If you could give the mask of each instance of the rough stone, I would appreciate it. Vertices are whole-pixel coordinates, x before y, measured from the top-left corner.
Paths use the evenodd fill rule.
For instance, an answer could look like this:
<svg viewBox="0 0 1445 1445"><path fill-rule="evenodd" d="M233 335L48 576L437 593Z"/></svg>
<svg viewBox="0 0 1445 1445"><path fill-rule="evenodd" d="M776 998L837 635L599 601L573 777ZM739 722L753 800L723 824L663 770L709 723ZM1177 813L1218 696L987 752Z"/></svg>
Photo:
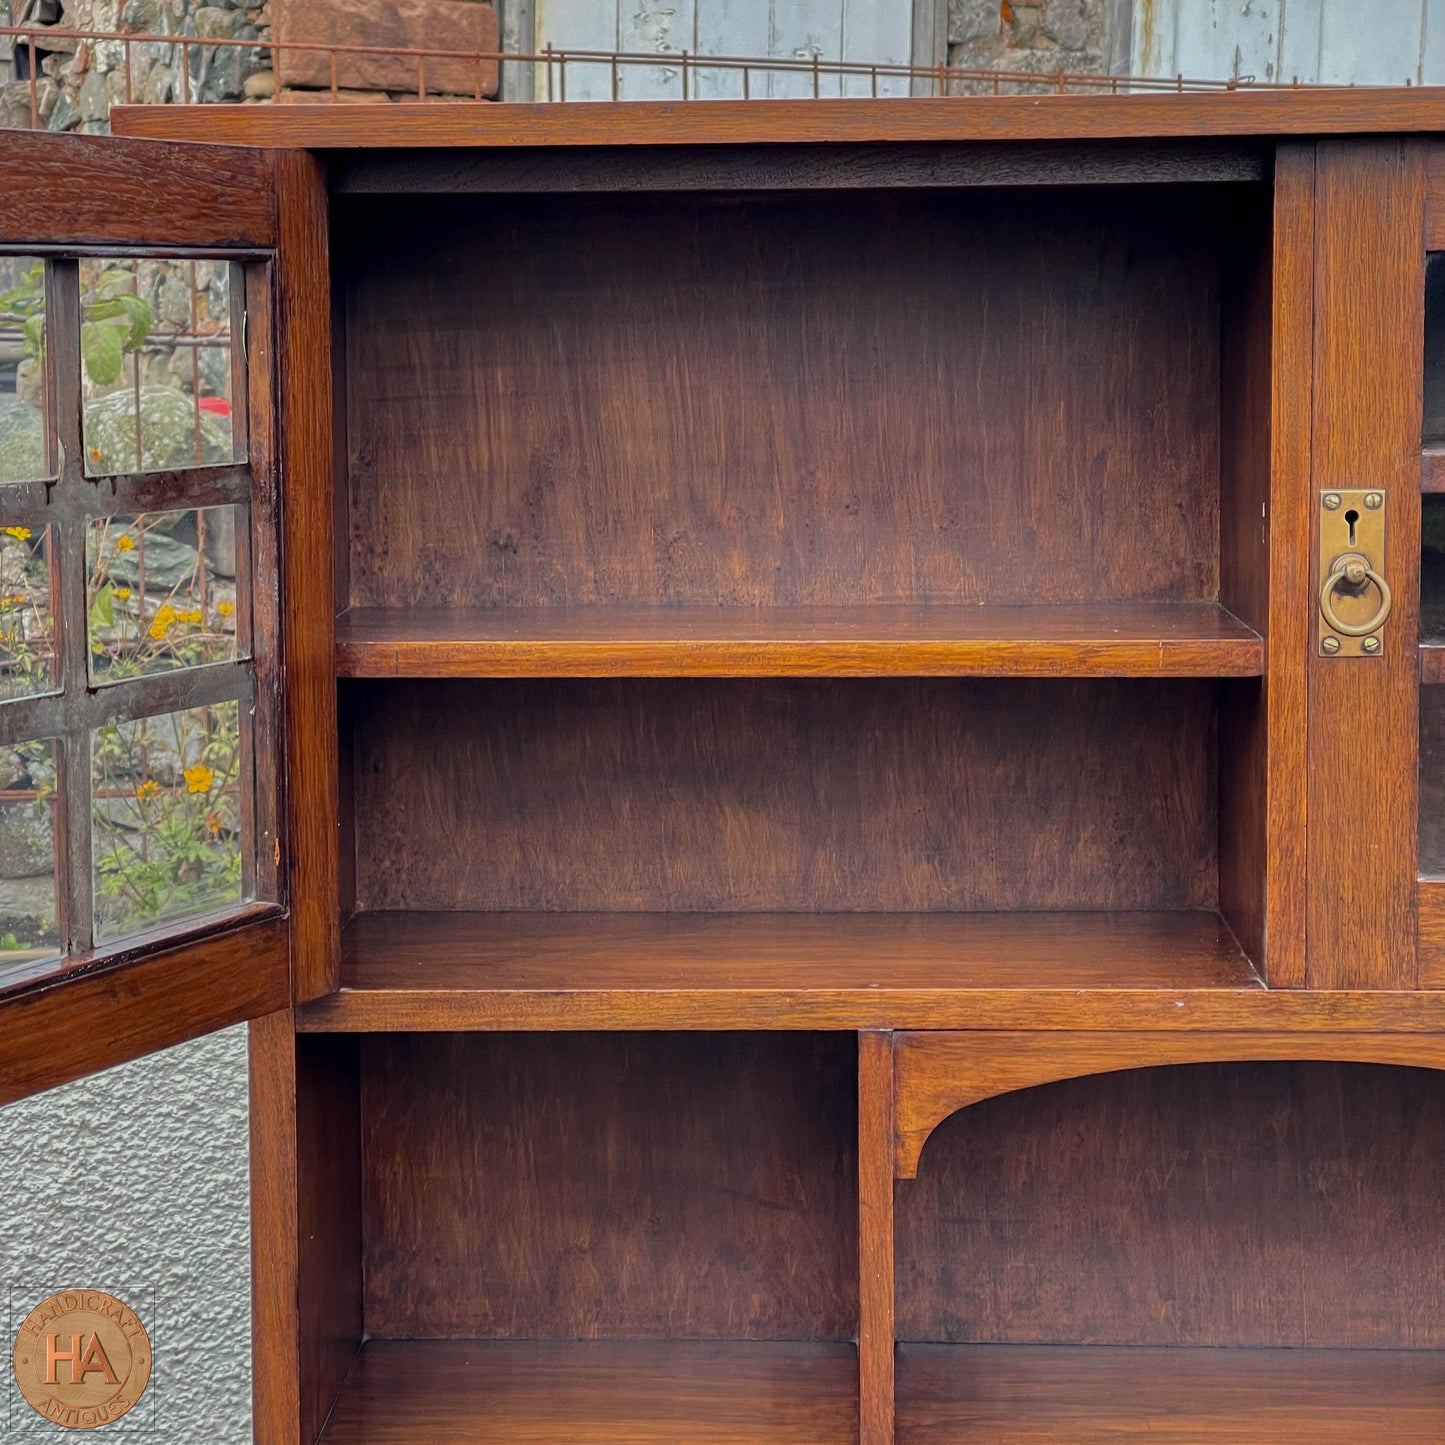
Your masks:
<svg viewBox="0 0 1445 1445"><path fill-rule="evenodd" d="M328 91L283 89L275 97L278 103L286 104L343 103L390 103L392 97L385 91L360 91L340 89L334 95Z"/></svg>
<svg viewBox="0 0 1445 1445"><path fill-rule="evenodd" d="M951 44L964 44L998 37L1004 28L1000 0L950 0L948 38Z"/></svg>
<svg viewBox="0 0 1445 1445"><path fill-rule="evenodd" d="M96 71L91 71L86 77L80 88L79 95L79 109L81 117L87 121L96 121L103 120L108 116L109 100L105 76Z"/></svg>
<svg viewBox="0 0 1445 1445"><path fill-rule="evenodd" d="M81 120L81 113L68 94L62 92L58 97L46 121L47 130L61 132L73 129Z"/></svg>
<svg viewBox="0 0 1445 1445"><path fill-rule="evenodd" d="M195 414L191 397L173 388L146 385L141 388L141 470L165 470L198 465L195 448ZM85 437L91 473L126 472L136 470L134 394L127 388L85 404ZM202 447L199 465L218 465L230 460L231 443L229 424L203 411L200 421Z"/></svg>
<svg viewBox="0 0 1445 1445"><path fill-rule="evenodd" d="M1090 14L1092 8L1087 0L1049 0L1045 15L1045 25L1047 32L1060 48L1071 51L1083 51L1091 47L1103 51L1103 32L1102 17L1097 13Z"/></svg>
<svg viewBox="0 0 1445 1445"><path fill-rule="evenodd" d="M264 100L274 97L276 90L276 77L272 70L263 70L250 75L243 84L243 92L247 99Z"/></svg>
<svg viewBox="0 0 1445 1445"><path fill-rule="evenodd" d="M192 18L197 36L203 38L230 38L234 32L237 22L237 14L232 10L212 5L208 5L199 8L194 12Z"/></svg>
<svg viewBox="0 0 1445 1445"><path fill-rule="evenodd" d="M122 24L126 30L141 34L160 34L169 19L169 7L164 0L127 0L122 16Z"/></svg>
<svg viewBox="0 0 1445 1445"><path fill-rule="evenodd" d="M494 7L471 0L272 0L270 11L274 37L281 42L376 46L387 52L432 47L495 53L499 44L499 24ZM351 90L417 90L419 65L413 56L390 53L337 55L337 84ZM286 88L330 88L332 76L330 57L321 51L282 50L279 83ZM476 94L480 67L470 62L432 58L425 66L426 89L443 93ZM496 95L499 63L491 60L480 65L481 95Z"/></svg>
<svg viewBox="0 0 1445 1445"><path fill-rule="evenodd" d="M0 411L0 479L10 481L42 479L45 471L42 414L37 407L26 404L17 404Z"/></svg>
<svg viewBox="0 0 1445 1445"><path fill-rule="evenodd" d="M1007 86L1012 93L1041 93L1052 88L1044 77L1061 69L1078 74L1104 73L1109 49L1107 0L1040 0L1037 4L998 4L998 25L984 25L985 8L991 13L996 7L973 0L951 0L949 63L956 68L994 73L1038 73L1041 78L1037 85L1014 81ZM951 89L959 94L992 92L994 82L986 78L953 81Z"/></svg>

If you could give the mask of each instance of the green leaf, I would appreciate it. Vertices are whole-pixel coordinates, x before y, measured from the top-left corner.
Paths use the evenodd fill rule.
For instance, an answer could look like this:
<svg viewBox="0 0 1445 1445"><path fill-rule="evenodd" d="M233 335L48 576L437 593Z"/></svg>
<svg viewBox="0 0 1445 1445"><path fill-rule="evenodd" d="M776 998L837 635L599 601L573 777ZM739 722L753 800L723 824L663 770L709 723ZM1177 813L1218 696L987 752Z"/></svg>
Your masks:
<svg viewBox="0 0 1445 1445"><path fill-rule="evenodd" d="M120 378L123 362L123 345L129 330L129 323L118 319L105 321L87 322L82 325L81 348L86 371L92 381L98 385L108 385Z"/></svg>
<svg viewBox="0 0 1445 1445"><path fill-rule="evenodd" d="M146 341L152 325L153 315L151 305L141 297L127 293L116 298L131 323L126 345L131 349L139 348Z"/></svg>
<svg viewBox="0 0 1445 1445"><path fill-rule="evenodd" d="M25 347L27 356L36 357L40 355L44 342L44 326L45 322L44 313L30 317L25 321L24 328Z"/></svg>
<svg viewBox="0 0 1445 1445"><path fill-rule="evenodd" d="M0 293L0 310L23 315L31 314L44 307L44 292L34 287L22 285Z"/></svg>
<svg viewBox="0 0 1445 1445"><path fill-rule="evenodd" d="M112 627L115 619L112 585L106 584L94 596L89 611L89 621L92 632L100 627Z"/></svg>

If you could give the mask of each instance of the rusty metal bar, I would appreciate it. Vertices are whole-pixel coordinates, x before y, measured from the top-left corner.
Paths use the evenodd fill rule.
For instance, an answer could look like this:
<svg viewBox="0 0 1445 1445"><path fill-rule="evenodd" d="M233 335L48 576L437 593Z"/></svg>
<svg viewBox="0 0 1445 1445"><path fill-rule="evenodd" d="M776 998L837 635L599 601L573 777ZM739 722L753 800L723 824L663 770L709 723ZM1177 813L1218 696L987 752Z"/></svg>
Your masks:
<svg viewBox="0 0 1445 1445"><path fill-rule="evenodd" d="M451 58L477 66L476 97L482 98L486 62L541 65L547 69L546 99L566 101L566 71L571 64L606 64L612 77L612 94L622 98L621 66L658 67L657 53L560 48L550 44L541 52L464 51L442 47L393 47L266 40L214 37L203 42L216 50L229 47L269 51L279 87L287 54L299 50L327 55L329 63L329 90L334 100L341 97L340 59L349 56L405 56L417 60L419 100L427 100L426 61ZM822 76L840 79L839 94L849 94L846 77L867 78L869 95L877 95L881 77L928 78L933 95L950 95L958 82L985 85L1000 95L1006 85L1033 93L1041 78L1034 72L978 70L973 68L824 60L817 53L807 57L708 56L702 69L741 72L743 97L751 100L751 73L756 68L770 75L809 74L813 97L823 96ZM30 49L30 124L39 127L38 47L47 36L87 42L120 41L125 65L127 102L134 102L134 46L140 42L179 50L182 64L181 93L186 104L193 100L190 61L192 46L203 43L196 37L69 28L5 25L0 31ZM1073 89L1097 92L1168 90L1221 91L1282 88L1284 83L1262 82L1253 77L1233 77L1227 80L1145 77L1120 78L1060 69L1054 73L1054 89L1063 92ZM684 99L699 98L693 71L700 68L695 53L686 51L682 62ZM1288 84L1299 87L1297 76Z"/></svg>

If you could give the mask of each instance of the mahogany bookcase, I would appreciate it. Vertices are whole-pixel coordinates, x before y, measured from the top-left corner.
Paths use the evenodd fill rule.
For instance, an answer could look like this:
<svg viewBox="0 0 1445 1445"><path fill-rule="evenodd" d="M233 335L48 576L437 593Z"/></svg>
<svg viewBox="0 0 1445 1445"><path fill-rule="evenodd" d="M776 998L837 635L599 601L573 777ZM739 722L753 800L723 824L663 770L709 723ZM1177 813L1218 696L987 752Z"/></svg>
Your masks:
<svg viewBox="0 0 1445 1445"><path fill-rule="evenodd" d="M0 172L98 195L5 214L0 242L65 258L120 245L245 261L255 533L274 525L280 561L254 588L261 692L276 699L275 754L257 756L255 829L273 865L244 907L111 952L92 949L2 995L0 1079L7 1100L242 1017L252 1023L256 1440L270 1444L938 1445L1159 1440L1439 1442L1445 1417L1445 256L1445 93L1317 90L1205 95L583 105L121 108L113 142L5 137Z"/></svg>

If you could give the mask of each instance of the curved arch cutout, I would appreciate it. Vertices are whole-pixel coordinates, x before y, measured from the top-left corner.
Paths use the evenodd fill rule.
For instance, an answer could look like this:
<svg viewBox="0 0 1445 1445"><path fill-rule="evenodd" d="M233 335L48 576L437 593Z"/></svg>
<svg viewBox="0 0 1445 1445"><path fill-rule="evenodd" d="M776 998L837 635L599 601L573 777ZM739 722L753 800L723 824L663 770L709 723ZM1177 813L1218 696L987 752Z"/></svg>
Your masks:
<svg viewBox="0 0 1445 1445"><path fill-rule="evenodd" d="M901 1033L895 1036L895 1176L914 1179L923 1147L937 1126L958 1110L997 1095L1082 1076L1166 1065L1221 1062L1356 1062L1445 1069L1445 1037L1425 1034L1141 1031L1126 1033L1041 1031Z"/></svg>

